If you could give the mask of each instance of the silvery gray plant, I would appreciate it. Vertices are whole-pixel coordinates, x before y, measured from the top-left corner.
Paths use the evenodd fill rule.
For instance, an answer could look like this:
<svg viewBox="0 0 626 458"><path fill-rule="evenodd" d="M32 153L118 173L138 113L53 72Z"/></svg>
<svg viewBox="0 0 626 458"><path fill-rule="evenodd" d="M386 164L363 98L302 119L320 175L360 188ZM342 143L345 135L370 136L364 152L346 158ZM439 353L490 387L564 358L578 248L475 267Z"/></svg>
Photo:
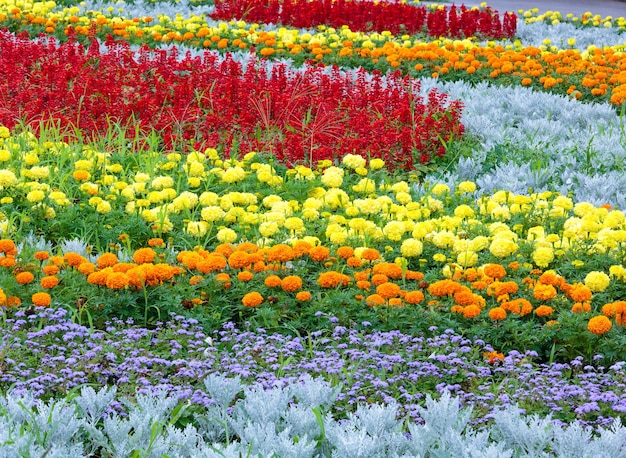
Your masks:
<svg viewBox="0 0 626 458"><path fill-rule="evenodd" d="M176 424L188 407L165 393L137 394L134 400L116 400L116 388L82 388L78 394L44 402L29 395L0 397L0 457L57 457L70 458L88 456L115 457L295 457L448 457L452 458L553 457L626 457L626 429L617 418L610 428L601 428L595 433L576 421L564 427L551 421L551 417L526 416L516 407L509 407L493 415L493 426L475 429L471 424L471 408L462 408L459 400L445 390L437 400L428 395L419 412L423 423L419 424L399 418L397 404L360 404L342 420L334 419L332 407L337 398L338 390L322 379L306 377L285 386L264 390L258 385L244 385L240 379L210 374L204 383L214 402L203 411L193 411L185 427Z"/></svg>

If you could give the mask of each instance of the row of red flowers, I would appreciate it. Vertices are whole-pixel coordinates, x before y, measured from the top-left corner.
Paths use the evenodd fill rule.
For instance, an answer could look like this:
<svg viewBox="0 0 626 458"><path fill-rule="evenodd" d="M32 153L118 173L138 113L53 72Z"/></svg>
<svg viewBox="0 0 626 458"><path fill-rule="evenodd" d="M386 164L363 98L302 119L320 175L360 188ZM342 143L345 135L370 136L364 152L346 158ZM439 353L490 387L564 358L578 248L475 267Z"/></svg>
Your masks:
<svg viewBox="0 0 626 458"><path fill-rule="evenodd" d="M174 51L141 49L135 53L126 42L107 42L104 48L95 40L89 48L71 42L63 44L36 42L4 32L0 36L0 124L11 127L24 120L31 125L52 118L63 126L77 126L86 138L106 132L112 120L125 125L133 121L143 133L155 129L165 140L165 147L180 146L176 139L184 139L185 145L197 148L224 145L225 151L264 151L273 153L280 161L292 163L332 158L355 152L385 159L388 163L410 167L418 162L426 163L445 153L440 137L445 142L462 135L461 103L449 100L445 94L433 91L426 97L417 96L418 84L400 75L372 76L362 72L353 76L344 74L337 69L309 68L299 71L278 64L268 70L253 57L247 67L229 56L223 59L207 51L203 57L181 56Z"/></svg>
<svg viewBox="0 0 626 458"><path fill-rule="evenodd" d="M241 19L252 22L269 23L277 22L282 24L301 28L314 27L322 23L336 28L347 26L354 31L389 31L394 34L407 34L426 33L431 36L461 37L480 36L493 39L511 38L516 34L517 18L514 13L506 13L501 16L490 8L480 9L473 8L469 9L462 5L458 10L456 6L432 9L425 7L417 7L398 2L378 2L343 0L215 0L215 12L210 17L220 20Z"/></svg>

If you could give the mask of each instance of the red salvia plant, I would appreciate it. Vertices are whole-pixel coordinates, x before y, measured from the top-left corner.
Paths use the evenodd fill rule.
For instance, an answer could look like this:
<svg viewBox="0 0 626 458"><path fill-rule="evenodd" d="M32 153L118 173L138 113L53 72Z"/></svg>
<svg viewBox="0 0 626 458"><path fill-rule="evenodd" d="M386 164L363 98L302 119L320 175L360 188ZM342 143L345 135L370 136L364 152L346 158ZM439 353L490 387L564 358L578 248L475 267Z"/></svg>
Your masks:
<svg viewBox="0 0 626 458"><path fill-rule="evenodd" d="M387 30L394 34L408 34L425 33L431 36L463 38L473 36L480 36L486 39L512 38L515 34L517 26L517 17L514 13L508 12L502 15L488 7L482 9L451 6L439 9L430 9L424 6L418 7L398 2L386 1L376 2L345 0L215 0L215 10L211 15L212 19L221 20L243 19L250 22L267 23L275 23L302 28L308 28L325 25L337 28L347 25L351 30L366 32Z"/></svg>
<svg viewBox="0 0 626 458"><path fill-rule="evenodd" d="M253 151L269 152L285 164L314 163L321 159L339 159L347 153L385 159L390 168L403 167L410 169L419 164L429 164L445 154L445 143L463 136L464 127L460 121L462 104L435 90L425 97L419 95L419 83L398 73L383 76L362 71L343 73L338 68L308 67L297 70L276 63L267 70L252 54L246 67L227 54L224 58L208 51L201 57L178 54L176 50L151 50L146 47L134 52L126 42L111 41L102 46L95 40L86 48L76 43L37 42L0 31L0 123L11 128L21 122L37 127L42 122L54 121L58 126L78 128L83 137L93 138L106 132L114 125L138 126L125 132L129 136L154 132L163 138L163 150L216 147L231 155Z"/></svg>

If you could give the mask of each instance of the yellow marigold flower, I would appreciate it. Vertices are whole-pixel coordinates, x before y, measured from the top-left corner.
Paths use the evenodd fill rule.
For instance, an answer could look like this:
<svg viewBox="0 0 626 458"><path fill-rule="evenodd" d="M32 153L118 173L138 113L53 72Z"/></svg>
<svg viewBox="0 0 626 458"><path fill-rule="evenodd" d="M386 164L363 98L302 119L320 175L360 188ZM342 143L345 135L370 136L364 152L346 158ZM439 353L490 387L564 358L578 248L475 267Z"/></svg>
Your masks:
<svg viewBox="0 0 626 458"><path fill-rule="evenodd" d="M458 184L457 187L458 190L463 193L472 193L476 191L476 185L474 182L470 181L465 181Z"/></svg>
<svg viewBox="0 0 626 458"><path fill-rule="evenodd" d="M478 254L471 250L467 250L458 254L456 263L465 268L473 266L478 263Z"/></svg>
<svg viewBox="0 0 626 458"><path fill-rule="evenodd" d="M371 160L370 161L369 166L371 170L378 170L382 169L385 165L385 163L382 159L376 158Z"/></svg>
<svg viewBox="0 0 626 458"><path fill-rule="evenodd" d="M489 250L493 255L499 258L503 258L509 256L517 251L519 247L516 242L507 237L501 236L503 237L495 237L492 241L490 245Z"/></svg>
<svg viewBox="0 0 626 458"><path fill-rule="evenodd" d="M554 250L550 247L537 247L532 254L533 260L538 267L545 268L554 260Z"/></svg>
<svg viewBox="0 0 626 458"><path fill-rule="evenodd" d="M32 302L35 306L44 307L48 307L51 303L51 297L48 293L42 292L38 292L33 294L31 298Z"/></svg>
<svg viewBox="0 0 626 458"><path fill-rule="evenodd" d="M607 332L612 328L612 324L609 318L603 315L599 315L594 317L589 320L588 325L588 330L594 334L599 335L605 334Z"/></svg>
<svg viewBox="0 0 626 458"><path fill-rule="evenodd" d="M440 183L439 183L434 186L433 187L431 191L433 195L438 196L442 196L450 192L450 188L446 184Z"/></svg>
<svg viewBox="0 0 626 458"><path fill-rule="evenodd" d="M259 293L255 291L248 293L242 298L242 304L246 307L256 307L261 304L264 300L263 296Z"/></svg>
<svg viewBox="0 0 626 458"><path fill-rule="evenodd" d="M602 292L606 290L610 283L610 277L606 273L598 271L590 271L586 276L584 280L584 284L593 292Z"/></svg>
<svg viewBox="0 0 626 458"><path fill-rule="evenodd" d="M346 154L342 160L342 164L352 169L356 169L361 167L365 167L366 163L366 159L359 155L351 154Z"/></svg>
<svg viewBox="0 0 626 458"><path fill-rule="evenodd" d="M0 169L0 189L4 187L7 187L15 185L18 181L18 179L15 174L11 171L6 169L2 169L1 171Z"/></svg>
<svg viewBox="0 0 626 458"><path fill-rule="evenodd" d="M236 241L237 241L238 237L237 233L233 230L229 228L224 228L220 230L219 230L217 234L217 240L221 242L222 243L232 243Z"/></svg>
<svg viewBox="0 0 626 458"><path fill-rule="evenodd" d="M401 252L402 256L407 257L416 257L421 255L423 251L423 243L417 239L413 238L408 238L403 241L401 247Z"/></svg>

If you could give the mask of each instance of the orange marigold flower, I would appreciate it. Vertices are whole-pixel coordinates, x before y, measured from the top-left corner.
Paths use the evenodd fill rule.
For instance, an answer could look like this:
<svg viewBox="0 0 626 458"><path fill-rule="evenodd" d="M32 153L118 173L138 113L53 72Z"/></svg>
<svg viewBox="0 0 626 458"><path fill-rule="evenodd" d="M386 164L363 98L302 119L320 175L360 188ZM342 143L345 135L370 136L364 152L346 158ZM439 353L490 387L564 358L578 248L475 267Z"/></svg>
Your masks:
<svg viewBox="0 0 626 458"><path fill-rule="evenodd" d="M16 248L15 244L12 240L8 239L0 239L0 253L6 253L8 254L13 252Z"/></svg>
<svg viewBox="0 0 626 458"><path fill-rule="evenodd" d="M370 282L366 280L358 280L356 283L357 288L369 291L369 289L371 286L371 282Z"/></svg>
<svg viewBox="0 0 626 458"><path fill-rule="evenodd" d="M119 272L111 272L106 278L105 286L110 289L123 289L128 286L128 279L125 273Z"/></svg>
<svg viewBox="0 0 626 458"><path fill-rule="evenodd" d="M362 262L359 258L352 256L347 259L346 262L349 267L358 268L362 266Z"/></svg>
<svg viewBox="0 0 626 458"><path fill-rule="evenodd" d="M231 268L235 269L239 269L246 268L250 265L251 261L250 257L248 253L244 251L235 251L229 256L228 260L228 264Z"/></svg>
<svg viewBox="0 0 626 458"><path fill-rule="evenodd" d="M453 295L456 291L460 289L461 285L458 283L448 279L445 279L434 282L429 285L428 290L430 294L436 297L442 297L448 295Z"/></svg>
<svg viewBox="0 0 626 458"><path fill-rule="evenodd" d="M224 256L220 254L216 254L212 253L205 258L197 262L196 269L202 273L208 273L225 269L227 264L227 260Z"/></svg>
<svg viewBox="0 0 626 458"><path fill-rule="evenodd" d="M373 272L376 274L383 274L390 278L395 279L401 279L403 274L402 267L397 264L393 263L382 262L373 266Z"/></svg>
<svg viewBox="0 0 626 458"><path fill-rule="evenodd" d="M626 314L626 301L616 301L609 303L605 304L602 308L602 312L605 316L610 317L614 317L617 315Z"/></svg>
<svg viewBox="0 0 626 458"><path fill-rule="evenodd" d="M163 239L159 238L152 238L148 240L148 246L153 247L159 247L164 245L164 243Z"/></svg>
<svg viewBox="0 0 626 458"><path fill-rule="evenodd" d="M565 278L561 277L553 272L548 271L545 272L539 277L538 282L545 284L549 284L556 287L561 287L565 282Z"/></svg>
<svg viewBox="0 0 626 458"><path fill-rule="evenodd" d="M274 288L281 286L281 279L279 276L275 275L269 275L264 279L264 284L269 287Z"/></svg>
<svg viewBox="0 0 626 458"><path fill-rule="evenodd" d="M97 261L96 261L98 268L102 269L108 267L112 266L118 262L118 259L116 255L112 253L104 253L98 257Z"/></svg>
<svg viewBox="0 0 626 458"><path fill-rule="evenodd" d="M480 315L481 309L478 305L473 304L471 305L465 306L463 309L463 315L464 317L469 319L474 318Z"/></svg>
<svg viewBox="0 0 626 458"><path fill-rule="evenodd" d="M537 283L533 290L533 294L536 299L544 301L553 299L557 294L557 292L554 286L540 283Z"/></svg>
<svg viewBox="0 0 626 458"><path fill-rule="evenodd" d="M229 288L232 284L230 275L227 273L218 273L215 278L217 282L221 283L223 288L225 289Z"/></svg>
<svg viewBox="0 0 626 458"><path fill-rule="evenodd" d="M367 248L361 253L361 258L369 261L373 261L377 260L381 258L380 252L378 250L371 248Z"/></svg>
<svg viewBox="0 0 626 458"><path fill-rule="evenodd" d="M291 276L287 276L281 280L281 288L285 291L289 292L293 292L297 291L302 288L302 280L299 276L293 275Z"/></svg>
<svg viewBox="0 0 626 458"><path fill-rule="evenodd" d="M342 246L337 249L337 255L341 258L346 260L354 255L354 250L352 247L348 246Z"/></svg>
<svg viewBox="0 0 626 458"><path fill-rule="evenodd" d="M236 248L236 251L243 251L247 253L254 253L258 251L259 247L255 244L251 242L241 242Z"/></svg>
<svg viewBox="0 0 626 458"><path fill-rule="evenodd" d="M508 264L509 269L516 270L520 268L520 263L516 261L513 261Z"/></svg>
<svg viewBox="0 0 626 458"><path fill-rule="evenodd" d="M535 315L542 317L546 317L554 313L554 311L552 307L544 305L540 305L535 311Z"/></svg>
<svg viewBox="0 0 626 458"><path fill-rule="evenodd" d="M18 283L23 285L28 284L34 281L34 276L31 272L25 271L19 273L15 275L15 278Z"/></svg>
<svg viewBox="0 0 626 458"><path fill-rule="evenodd" d="M375 285L379 285L384 283L388 281L389 279L386 275L378 273L371 276L371 282Z"/></svg>
<svg viewBox="0 0 626 458"><path fill-rule="evenodd" d="M296 294L296 300L303 302L310 300L312 296L310 292L308 291L301 291Z"/></svg>
<svg viewBox="0 0 626 458"><path fill-rule="evenodd" d="M485 352L483 355L485 359L488 363L493 365L504 360L504 354L496 351L492 351L490 352Z"/></svg>
<svg viewBox="0 0 626 458"><path fill-rule="evenodd" d="M402 298L396 297L392 298L389 298L388 300L388 304L389 306L398 307L404 307L404 302L403 304Z"/></svg>
<svg viewBox="0 0 626 458"><path fill-rule="evenodd" d="M65 261L64 257L60 256L51 256L48 261L49 264L51 265L55 265L61 267L65 265Z"/></svg>
<svg viewBox="0 0 626 458"><path fill-rule="evenodd" d="M497 297L508 294L512 294L516 293L519 289L519 285L514 281L510 281L504 282L496 281L487 286L487 293L488 295Z"/></svg>
<svg viewBox="0 0 626 458"><path fill-rule="evenodd" d="M263 296L258 292L254 291L243 296L242 300L242 304L246 307L256 307L260 305L264 300Z"/></svg>
<svg viewBox="0 0 626 458"><path fill-rule="evenodd" d="M483 269L484 274L494 279L499 280L503 278L506 274L506 270L502 265L498 264L486 264Z"/></svg>
<svg viewBox="0 0 626 458"><path fill-rule="evenodd" d="M489 312L489 316L492 320L497 321L503 320L506 318L507 314L505 309L501 307L493 307Z"/></svg>
<svg viewBox="0 0 626 458"><path fill-rule="evenodd" d="M328 259L330 255L330 250L326 247L322 246L312 247L308 254L311 259L317 262L322 262Z"/></svg>
<svg viewBox="0 0 626 458"><path fill-rule="evenodd" d="M136 267L137 265L133 263L127 263L123 262L125 263L118 263L111 267L114 272L126 272L131 269Z"/></svg>
<svg viewBox="0 0 626 458"><path fill-rule="evenodd" d="M16 263L16 259L12 256L4 256L0 257L0 266L3 267L9 267L7 268L13 267Z"/></svg>
<svg viewBox="0 0 626 458"><path fill-rule="evenodd" d="M140 248L135 251L133 255L133 261L137 264L151 263L155 260L157 253L153 249L149 248Z"/></svg>
<svg viewBox="0 0 626 458"><path fill-rule="evenodd" d="M245 282L251 281L254 276L254 273L245 270L240 272L239 272L237 276L238 280Z"/></svg>
<svg viewBox="0 0 626 458"><path fill-rule="evenodd" d="M40 284L43 288L48 289L54 288L54 287L58 285L59 281L58 277L52 276L45 276L40 280Z"/></svg>
<svg viewBox="0 0 626 458"><path fill-rule="evenodd" d="M330 271L328 272L324 272L319 275L317 282L322 288L335 288L341 285L347 285L351 279L348 276L335 271Z"/></svg>
<svg viewBox="0 0 626 458"><path fill-rule="evenodd" d="M409 304L417 304L421 303L424 299L424 294L420 291L416 290L414 291L410 291L406 293L404 297L404 301Z"/></svg>
<svg viewBox="0 0 626 458"><path fill-rule="evenodd" d="M199 275L195 275L191 277L190 276L189 283L192 287L193 286L197 285L203 282L204 278L204 277Z"/></svg>
<svg viewBox="0 0 626 458"><path fill-rule="evenodd" d="M485 281L476 281L471 284L472 288L473 288L480 291L484 290L490 285Z"/></svg>
<svg viewBox="0 0 626 458"><path fill-rule="evenodd" d="M376 286L376 293L386 299L388 299L399 296L401 290L400 286L394 283L390 282L385 282Z"/></svg>
<svg viewBox="0 0 626 458"><path fill-rule="evenodd" d="M451 312L456 313L463 313L464 307L459 305L455 305L450 308L450 310Z"/></svg>
<svg viewBox="0 0 626 458"><path fill-rule="evenodd" d="M75 180L80 181L84 181L88 180L91 176L91 174L86 170L75 170L72 175Z"/></svg>
<svg viewBox="0 0 626 458"><path fill-rule="evenodd" d="M589 287L588 287L582 283L575 283L568 289L567 295L573 300L577 302L583 302L590 301L592 297L592 293Z"/></svg>
<svg viewBox="0 0 626 458"><path fill-rule="evenodd" d="M38 292L33 294L31 298L32 302L35 306L44 307L48 307L51 303L51 297L48 293L44 292Z"/></svg>
<svg viewBox="0 0 626 458"><path fill-rule="evenodd" d="M299 258L309 253L309 252L313 247L313 245L308 242L302 240L298 240L293 246L294 257Z"/></svg>
<svg viewBox="0 0 626 458"><path fill-rule="evenodd" d="M369 269L367 270L359 271L354 273L353 276L356 281L369 280L370 275L370 271Z"/></svg>
<svg viewBox="0 0 626 458"><path fill-rule="evenodd" d="M612 328L612 324L609 318L603 315L599 315L594 317L589 320L588 325L588 330L594 334L599 335L603 334L607 332Z"/></svg>
<svg viewBox="0 0 626 458"><path fill-rule="evenodd" d="M476 303L475 299L474 294L470 289L466 287L461 285L461 286L453 295L455 303L459 305L465 306L470 305Z"/></svg>
<svg viewBox="0 0 626 458"><path fill-rule="evenodd" d="M225 258L227 258L233 253L234 249L233 245L227 243L223 243L215 247L214 252L220 255L221 255Z"/></svg>
<svg viewBox="0 0 626 458"><path fill-rule="evenodd" d="M277 262L281 263L291 261L294 257L294 253L293 249L289 246L285 244L278 244L271 247L267 252L267 261L271 263L272 262Z"/></svg>
<svg viewBox="0 0 626 458"><path fill-rule="evenodd" d="M80 273L84 275L88 275L94 272L96 267L94 263L88 262L84 262L79 265L77 269Z"/></svg>
<svg viewBox="0 0 626 458"><path fill-rule="evenodd" d="M583 313L584 309L583 310L583 305L581 302L578 302L574 303L571 309L572 312L575 313ZM604 308L603 311L604 313Z"/></svg>
<svg viewBox="0 0 626 458"><path fill-rule="evenodd" d="M87 259L83 256L75 252L69 252L64 254L63 258L69 267L77 267L82 263L87 261Z"/></svg>
<svg viewBox="0 0 626 458"><path fill-rule="evenodd" d="M386 299L378 294L371 294L365 298L366 305L370 307L380 306L384 304Z"/></svg>
<svg viewBox="0 0 626 458"><path fill-rule="evenodd" d="M44 251L38 251L34 253L34 258L41 261L47 260L50 256L48 252Z"/></svg>
<svg viewBox="0 0 626 458"><path fill-rule="evenodd" d="M424 278L424 274L421 272L417 271L407 270L405 273L405 278L408 280L420 281Z"/></svg>
<svg viewBox="0 0 626 458"><path fill-rule="evenodd" d="M58 266L51 265L47 265L43 267L42 272L46 275L56 275L59 271L60 270Z"/></svg>
<svg viewBox="0 0 626 458"><path fill-rule="evenodd" d="M15 296L9 296L6 300L6 305L9 307L18 306L21 304L21 300L19 297ZM1 304L2 304L1 300L0 303Z"/></svg>
<svg viewBox="0 0 626 458"><path fill-rule="evenodd" d="M106 281L108 274L112 272L112 269L106 267L105 269L93 272L87 276L88 283L100 286L106 286Z"/></svg>

